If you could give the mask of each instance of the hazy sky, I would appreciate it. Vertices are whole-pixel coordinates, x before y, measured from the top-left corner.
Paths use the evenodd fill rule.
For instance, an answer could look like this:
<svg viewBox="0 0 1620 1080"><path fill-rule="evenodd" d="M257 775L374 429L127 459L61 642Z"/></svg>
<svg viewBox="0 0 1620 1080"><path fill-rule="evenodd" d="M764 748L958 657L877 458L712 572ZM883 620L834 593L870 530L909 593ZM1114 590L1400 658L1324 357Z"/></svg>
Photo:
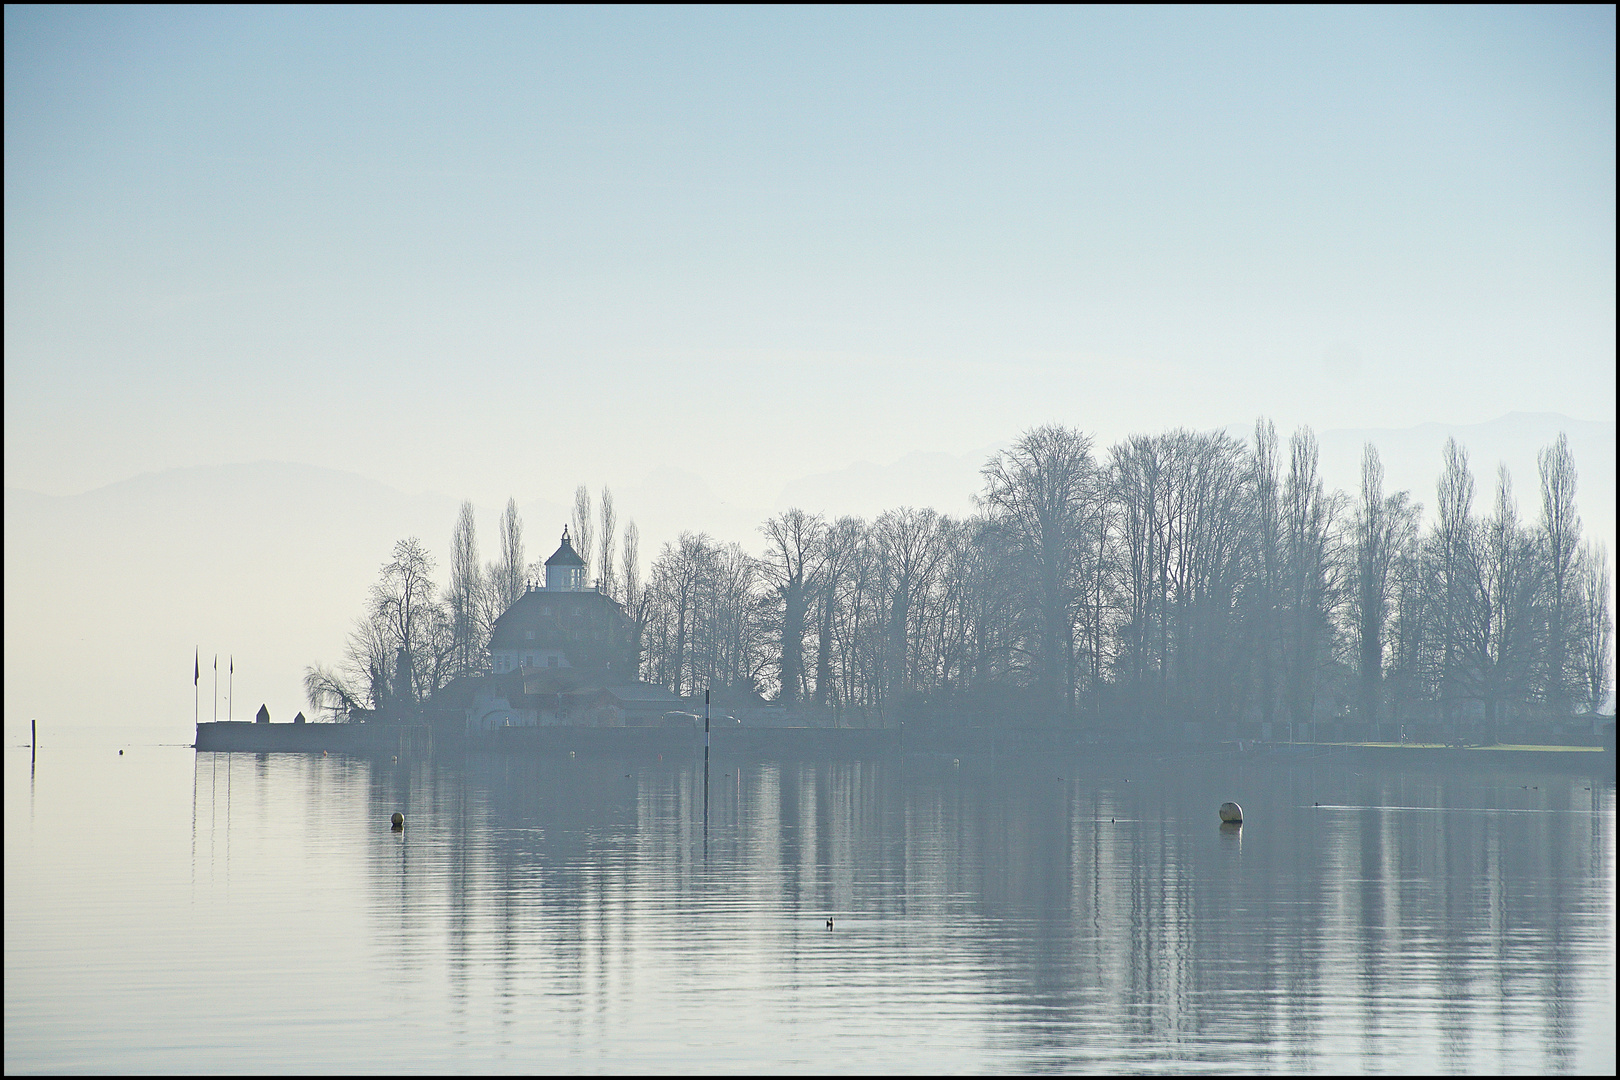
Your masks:
<svg viewBox="0 0 1620 1080"><path fill-rule="evenodd" d="M742 497L768 500L792 478L923 449L961 454L1050 420L1096 432L1103 445L1129 432L1248 423L1258 414L1321 428L1481 422L1516 409L1615 418L1615 15L1613 9L681 10L74 9L5 8L5 484L48 493L73 493L154 469L272 458L350 469L399 487L480 499L564 498L577 482L627 484L674 464Z"/></svg>

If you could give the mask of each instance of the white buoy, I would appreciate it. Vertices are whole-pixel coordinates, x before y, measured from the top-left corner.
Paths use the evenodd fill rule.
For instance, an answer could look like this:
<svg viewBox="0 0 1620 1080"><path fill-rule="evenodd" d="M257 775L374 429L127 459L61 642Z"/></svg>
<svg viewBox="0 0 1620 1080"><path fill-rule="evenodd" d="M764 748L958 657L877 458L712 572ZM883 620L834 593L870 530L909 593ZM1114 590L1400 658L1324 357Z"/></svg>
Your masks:
<svg viewBox="0 0 1620 1080"><path fill-rule="evenodd" d="M394 812L391 817L391 823L393 827L398 828L403 826L404 820L403 814L399 812Z"/></svg>
<svg viewBox="0 0 1620 1080"><path fill-rule="evenodd" d="M1241 824L1243 820L1243 810L1236 802L1224 802L1219 809L1219 814L1223 823Z"/></svg>

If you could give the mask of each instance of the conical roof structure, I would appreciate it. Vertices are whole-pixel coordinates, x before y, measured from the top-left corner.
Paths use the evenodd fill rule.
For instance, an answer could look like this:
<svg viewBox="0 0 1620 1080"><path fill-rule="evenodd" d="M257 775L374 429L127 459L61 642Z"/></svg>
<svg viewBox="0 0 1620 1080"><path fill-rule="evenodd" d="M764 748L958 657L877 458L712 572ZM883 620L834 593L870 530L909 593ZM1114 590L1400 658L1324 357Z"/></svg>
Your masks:
<svg viewBox="0 0 1620 1080"><path fill-rule="evenodd" d="M585 564L583 559L573 548L566 526L563 531L561 542L559 547L553 555L546 560L545 566L549 568L555 566L577 566L582 568Z"/></svg>

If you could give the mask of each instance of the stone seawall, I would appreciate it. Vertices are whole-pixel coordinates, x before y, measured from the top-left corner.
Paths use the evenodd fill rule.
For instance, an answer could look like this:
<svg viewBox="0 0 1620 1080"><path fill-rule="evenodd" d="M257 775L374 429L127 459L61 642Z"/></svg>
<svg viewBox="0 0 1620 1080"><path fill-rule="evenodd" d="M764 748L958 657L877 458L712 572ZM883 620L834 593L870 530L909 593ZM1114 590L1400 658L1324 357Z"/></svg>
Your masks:
<svg viewBox="0 0 1620 1080"><path fill-rule="evenodd" d="M431 751L431 730L424 725L360 724L306 724L237 722L197 723L195 749L201 752L234 752L355 753L369 754Z"/></svg>
<svg viewBox="0 0 1620 1080"><path fill-rule="evenodd" d="M637 727L611 728L559 726L504 728L477 734L434 732L428 725L364 724L260 724L249 722L215 722L197 724L195 748L203 752L402 754L420 755L434 750L553 754L570 752L599 754L686 753L701 755L704 745L702 729ZM711 734L712 751L753 754L876 754L902 749L900 730L862 729L716 727Z"/></svg>

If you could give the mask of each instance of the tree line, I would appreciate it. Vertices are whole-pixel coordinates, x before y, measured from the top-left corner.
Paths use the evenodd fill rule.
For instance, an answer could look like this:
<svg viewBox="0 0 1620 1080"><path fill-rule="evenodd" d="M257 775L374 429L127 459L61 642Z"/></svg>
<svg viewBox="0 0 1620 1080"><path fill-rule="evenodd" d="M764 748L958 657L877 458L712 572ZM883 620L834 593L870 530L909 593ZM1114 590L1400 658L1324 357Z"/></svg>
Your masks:
<svg viewBox="0 0 1620 1080"><path fill-rule="evenodd" d="M1539 454L1537 506L1523 516L1505 465L1483 507L1464 448L1447 441L1431 526L1411 492L1386 492L1377 448L1366 445L1357 492L1328 491L1319 472L1317 440L1303 427L1282 446L1271 423L1260 420L1249 444L1217 431L1133 436L1099 454L1085 433L1055 424L1032 429L985 465L975 513L961 518L903 506L869 520L787 511L763 523L761 553L690 531L663 545L642 585L632 522L616 561L611 495L604 490L596 516L586 489L577 491L572 531L602 590L620 602L640 632L642 678L682 694L717 685L753 691L787 705L855 710L872 717L953 713L1088 722L1356 719L1380 727L1412 720L1501 722L1595 710L1611 690L1612 623L1607 552L1582 538L1573 458L1563 435ZM425 700L452 679L486 666L489 627L538 569L522 567L521 524L510 500L501 527L502 558L479 569L471 506L464 503L453 539L450 587L434 595L431 562L418 541L402 541L382 575L340 670L310 669L311 703L330 710Z"/></svg>

